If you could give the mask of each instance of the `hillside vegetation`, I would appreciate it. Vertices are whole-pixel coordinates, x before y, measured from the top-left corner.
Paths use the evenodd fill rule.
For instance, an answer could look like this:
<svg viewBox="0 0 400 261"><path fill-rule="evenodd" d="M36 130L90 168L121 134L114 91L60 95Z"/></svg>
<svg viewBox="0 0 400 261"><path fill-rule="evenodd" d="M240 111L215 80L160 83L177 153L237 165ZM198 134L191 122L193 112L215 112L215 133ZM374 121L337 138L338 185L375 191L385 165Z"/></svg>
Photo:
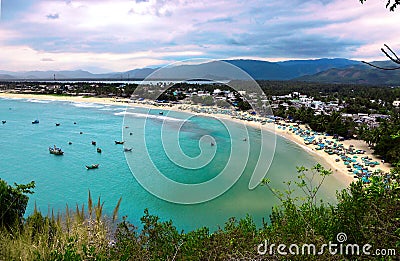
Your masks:
<svg viewBox="0 0 400 261"><path fill-rule="evenodd" d="M27 194L33 193L34 183L10 186L4 180L0 181L1 224L0 235L0 260L228 260L232 259L249 260L334 260L352 259L365 260L396 260L400 251L400 180L398 167L387 177L373 177L371 185L365 186L360 182L352 183L349 188L337 193L338 203L332 206L319 200L317 196L319 185L313 187L310 181L317 175L324 177L332 173L318 165L309 170L302 167L297 169L297 180L290 182L286 182L287 190L278 191L270 187L267 179L263 183L266 189L271 189L280 200L281 204L274 207L270 220L258 229L250 216L240 220L229 218L224 227L212 232L206 226L190 232L178 231L172 221L163 222L156 216L145 210L140 224L131 224L125 216L117 222L117 213L121 201L118 202L113 213L109 215L103 213L103 204L100 198L94 203L89 191L87 206L77 206L73 209L67 208L63 214L45 216L36 210L24 220L23 216L28 200ZM348 244L371 245L369 252L374 254L377 249L386 251L384 256L373 256L366 254L360 250L360 254L338 250L340 244L336 248L336 253L330 252L323 244L337 244L341 242L345 248ZM292 243L300 246L299 254L291 254L286 247L286 255L279 254L276 247L280 244L285 244L288 248ZM301 255L301 247L305 244L314 244L316 248L316 255L307 253ZM294 197L294 188L304 192L304 197ZM275 244L273 251L269 252L271 244ZM346 234L345 240L337 236ZM295 248L290 249L296 253Z"/></svg>

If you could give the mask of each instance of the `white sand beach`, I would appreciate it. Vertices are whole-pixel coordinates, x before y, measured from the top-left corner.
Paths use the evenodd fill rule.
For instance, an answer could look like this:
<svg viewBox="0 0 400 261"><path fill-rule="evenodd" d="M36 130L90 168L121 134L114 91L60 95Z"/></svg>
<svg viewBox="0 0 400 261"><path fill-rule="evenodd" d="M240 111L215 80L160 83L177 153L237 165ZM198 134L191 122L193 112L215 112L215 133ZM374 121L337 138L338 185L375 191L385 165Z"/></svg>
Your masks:
<svg viewBox="0 0 400 261"><path fill-rule="evenodd" d="M275 123L269 123L261 124L259 117L240 112L222 113L227 111L216 107L209 107L196 105L180 104L173 105L157 104L153 102L145 101L132 103L130 99L112 98L101 98L93 97L71 96L37 95L27 94L20 94L0 92L0 98L23 99L51 100L75 102L82 102L103 104L116 105L124 105L136 107L144 107L154 109L161 109L187 112L194 114L235 121L256 128L271 131L297 144L317 159L324 167L333 171L333 176L342 183L348 185L357 178L354 178L353 167L347 167L337 154L328 154L323 149L317 150L315 143L306 145L303 137L293 131L293 127L300 131L307 131L307 126L303 125L298 126L293 123L286 123L282 121ZM372 172L379 168L384 174L390 171L390 164L381 162L376 156L372 154L372 151L364 141L351 139L342 141L334 141L333 137L309 131L317 142L319 139L323 144L327 140L340 145L343 150L359 151L363 150L363 154L352 154L347 156L347 160L352 163L347 165L364 164L362 157L369 157L368 162L380 162L376 167L364 167L364 171ZM240 117L252 117L255 121L241 120Z"/></svg>

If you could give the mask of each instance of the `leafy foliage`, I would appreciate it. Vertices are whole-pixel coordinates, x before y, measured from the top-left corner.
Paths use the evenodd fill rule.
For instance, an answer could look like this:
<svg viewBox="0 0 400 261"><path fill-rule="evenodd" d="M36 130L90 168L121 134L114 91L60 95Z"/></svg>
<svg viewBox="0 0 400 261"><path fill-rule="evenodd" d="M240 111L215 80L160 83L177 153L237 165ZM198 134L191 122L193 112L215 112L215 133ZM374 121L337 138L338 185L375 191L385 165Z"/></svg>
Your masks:
<svg viewBox="0 0 400 261"><path fill-rule="evenodd" d="M400 162L400 136L398 135L400 132L400 114L399 110L394 110L391 115L391 119L383 121L377 128L369 128L366 126L361 126L358 131L360 138L366 141L374 147L375 153L379 154L386 160L395 164Z"/></svg>
<svg viewBox="0 0 400 261"><path fill-rule="evenodd" d="M390 11L395 11L395 8L400 5L400 1L398 0L393 0L395 1L389 0L387 0L386 4L386 8L389 8ZM363 4L367 1L365 0L361 0L359 1Z"/></svg>
<svg viewBox="0 0 400 261"><path fill-rule="evenodd" d="M26 209L29 198L26 194L31 194L33 193L31 189L35 188L35 183L33 181L27 184L16 184L15 182L14 187L7 184L4 180L0 179L0 207L1 211L0 220L0 228L4 227L9 228L14 227L22 223L22 219Z"/></svg>
<svg viewBox="0 0 400 261"><path fill-rule="evenodd" d="M282 191L270 187L268 179L262 182L280 199L281 204L274 207L269 222L258 229L250 216L237 220L233 217L227 221L224 227L212 232L206 226L190 232L178 231L171 221L162 221L146 209L141 220L142 225L140 230L123 217L113 234L111 227L113 223L102 214L99 218L103 204L99 201L94 205L89 193L88 211L77 206L74 213L67 208L64 215L45 217L35 209L34 213L23 223L23 228L12 236L5 229L0 230L0 260L7 260L192 260L327 260L340 260L357 258L357 260L390 260L390 257L358 256L348 256L344 253L333 255L326 251L321 255L280 255L276 252L259 255L256 247L267 240L272 244L314 244L318 249L329 242L336 242L337 233L345 233L348 237L346 243L362 245L367 243L376 248L394 249L398 254L400 250L400 177L397 168L388 176L373 176L369 185L365 186L360 181L351 184L349 188L337 193L338 204L327 204L318 199L318 192L326 177L332 174L318 164L311 169L297 167L297 180L286 182L286 189Z"/></svg>

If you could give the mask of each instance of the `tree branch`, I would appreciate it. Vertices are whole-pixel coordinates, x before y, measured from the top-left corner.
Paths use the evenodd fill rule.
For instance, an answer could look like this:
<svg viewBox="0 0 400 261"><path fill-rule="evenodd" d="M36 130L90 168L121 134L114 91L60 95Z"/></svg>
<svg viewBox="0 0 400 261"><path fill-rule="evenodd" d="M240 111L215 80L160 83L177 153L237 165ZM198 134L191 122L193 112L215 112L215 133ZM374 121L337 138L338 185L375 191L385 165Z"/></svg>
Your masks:
<svg viewBox="0 0 400 261"><path fill-rule="evenodd" d="M386 68L374 65L368 62L362 61L362 63L364 63L372 67L383 70L396 70L400 69L400 67Z"/></svg>
<svg viewBox="0 0 400 261"><path fill-rule="evenodd" d="M397 64L400 64L400 60L396 53L386 44L383 45L388 49L391 54L390 54L383 48L381 48L381 50L386 56L387 57L393 62ZM383 70L396 70L400 69L400 67L394 67L390 68L386 67L382 67L375 65L372 64L368 62L362 61L362 63L364 63L375 68ZM399 1L400 4L400 0L396 0Z"/></svg>
<svg viewBox="0 0 400 261"><path fill-rule="evenodd" d="M400 59L399 58L393 50L386 44L383 45L393 54L397 61L394 62L399 63L400 63Z"/></svg>

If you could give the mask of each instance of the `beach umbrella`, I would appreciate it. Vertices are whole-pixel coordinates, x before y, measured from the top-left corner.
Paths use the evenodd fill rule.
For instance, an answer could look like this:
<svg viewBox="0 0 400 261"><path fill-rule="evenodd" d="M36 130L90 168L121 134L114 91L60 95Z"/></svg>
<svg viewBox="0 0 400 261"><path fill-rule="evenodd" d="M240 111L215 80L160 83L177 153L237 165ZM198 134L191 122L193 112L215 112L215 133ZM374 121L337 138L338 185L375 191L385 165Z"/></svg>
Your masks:
<svg viewBox="0 0 400 261"><path fill-rule="evenodd" d="M367 177L363 176L362 179L363 182L365 183L369 183L370 182Z"/></svg>

